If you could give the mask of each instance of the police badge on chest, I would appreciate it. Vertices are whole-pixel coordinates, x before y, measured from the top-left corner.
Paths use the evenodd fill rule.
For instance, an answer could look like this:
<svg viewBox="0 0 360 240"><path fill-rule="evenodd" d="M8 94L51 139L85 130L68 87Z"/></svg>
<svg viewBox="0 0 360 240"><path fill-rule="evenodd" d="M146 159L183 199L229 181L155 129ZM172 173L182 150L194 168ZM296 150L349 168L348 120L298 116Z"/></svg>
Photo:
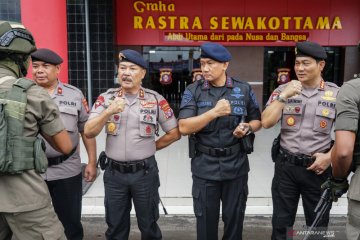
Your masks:
<svg viewBox="0 0 360 240"><path fill-rule="evenodd" d="M155 135L155 126L157 121L156 119L157 113L157 109L155 104L153 107L154 108L147 108L143 106L144 107L140 108L140 132L140 136L145 137L151 137Z"/></svg>

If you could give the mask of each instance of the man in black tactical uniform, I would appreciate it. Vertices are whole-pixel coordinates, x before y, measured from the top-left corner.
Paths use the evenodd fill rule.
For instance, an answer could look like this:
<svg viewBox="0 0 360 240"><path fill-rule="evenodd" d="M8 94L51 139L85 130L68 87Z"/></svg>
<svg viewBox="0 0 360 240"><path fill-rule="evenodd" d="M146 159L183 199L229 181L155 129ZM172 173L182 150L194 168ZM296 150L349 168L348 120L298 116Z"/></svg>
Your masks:
<svg viewBox="0 0 360 240"><path fill-rule="evenodd" d="M224 234L223 239L237 240L242 239L242 231L248 191L247 183L248 179L249 164L247 154L251 152L251 146L244 145L253 133L261 128L259 107L256 101L255 95L249 84L230 77L226 73L231 56L227 49L220 44L212 43L206 43L201 46L201 68L204 80L197 81L187 87L183 96L179 116L179 130L184 135L191 135L192 140L189 144L192 159L191 166L193 177L193 185L192 190L194 209L197 220L197 238L203 240L218 239L218 225L221 200L222 204L222 218L224 222Z"/></svg>

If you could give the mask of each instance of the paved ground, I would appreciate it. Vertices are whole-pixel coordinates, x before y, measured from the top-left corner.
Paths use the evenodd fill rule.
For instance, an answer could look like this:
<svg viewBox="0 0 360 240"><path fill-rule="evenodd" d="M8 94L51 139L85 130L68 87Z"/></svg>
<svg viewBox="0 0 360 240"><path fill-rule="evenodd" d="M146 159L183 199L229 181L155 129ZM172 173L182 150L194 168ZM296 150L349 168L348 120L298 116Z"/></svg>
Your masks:
<svg viewBox="0 0 360 240"><path fill-rule="evenodd" d="M194 216L164 216L163 214L158 222L162 230L164 240L170 239L171 240L196 240L196 222ZM270 239L271 235L271 217L267 216L247 216L245 219L243 237L244 240L257 240ZM96 240L105 239L104 234L106 228L105 219L102 217L84 217L83 222L85 234L84 240ZM346 217L332 217L329 225L328 234L328 239L337 240L342 240L346 239L344 232L346 221ZM129 240L139 240L141 239L139 231L137 227L135 217L131 217L132 224L130 236ZM304 230L302 226L304 225L304 219L300 217L297 219L293 230ZM304 238L300 234L295 231L293 239L295 240ZM219 240L222 236L222 222L219 223Z"/></svg>

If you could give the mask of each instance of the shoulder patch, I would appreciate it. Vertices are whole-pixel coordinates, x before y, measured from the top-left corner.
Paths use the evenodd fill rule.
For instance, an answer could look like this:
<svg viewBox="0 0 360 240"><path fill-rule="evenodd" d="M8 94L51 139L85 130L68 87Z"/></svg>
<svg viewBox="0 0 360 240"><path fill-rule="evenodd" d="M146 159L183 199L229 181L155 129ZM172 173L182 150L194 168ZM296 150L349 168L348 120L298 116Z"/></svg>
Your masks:
<svg viewBox="0 0 360 240"><path fill-rule="evenodd" d="M78 93L82 95L83 94L81 90L78 88L72 85L65 83L63 83L63 86L67 88L77 92Z"/></svg>
<svg viewBox="0 0 360 240"><path fill-rule="evenodd" d="M104 105L105 100L104 96L100 95L97 99L94 104L95 109L100 106L103 105Z"/></svg>
<svg viewBox="0 0 360 240"><path fill-rule="evenodd" d="M150 89L144 88L144 90L147 94L148 93L159 96L160 94L156 91Z"/></svg>
<svg viewBox="0 0 360 240"><path fill-rule="evenodd" d="M159 106L160 108L164 114L165 118L168 119L172 117L173 115L173 111L168 103L165 99L164 99L159 102Z"/></svg>
<svg viewBox="0 0 360 240"><path fill-rule="evenodd" d="M181 103L180 108L184 107L185 106L193 99L193 95L192 92L188 89L186 89L183 94Z"/></svg>
<svg viewBox="0 0 360 240"><path fill-rule="evenodd" d="M109 88L104 94L114 93L119 91L119 88Z"/></svg>

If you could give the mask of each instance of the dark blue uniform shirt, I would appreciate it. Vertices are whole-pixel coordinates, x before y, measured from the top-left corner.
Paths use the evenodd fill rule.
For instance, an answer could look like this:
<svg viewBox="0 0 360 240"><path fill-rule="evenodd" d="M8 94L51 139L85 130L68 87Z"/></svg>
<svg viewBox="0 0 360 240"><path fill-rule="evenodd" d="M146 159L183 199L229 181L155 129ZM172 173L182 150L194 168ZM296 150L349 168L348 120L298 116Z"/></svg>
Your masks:
<svg viewBox="0 0 360 240"><path fill-rule="evenodd" d="M198 81L188 86L184 93L180 108L179 119L183 119L193 117L204 113L215 107L218 100L222 99L226 99L230 102L231 108L231 114L228 116L223 116L215 119L196 134L197 141L201 144L209 147L218 148L224 148L239 144L239 139L233 136L233 132L240 122L243 115L245 118L245 122L256 120L260 120L260 111L253 91L248 83L240 81L236 79L228 77L225 86L221 87L214 87L207 81ZM191 162L191 169L193 174L198 177L211 180L225 180L234 179L248 173L249 169L249 165L247 155L242 152L234 153L228 156L212 156L198 152Z"/></svg>

